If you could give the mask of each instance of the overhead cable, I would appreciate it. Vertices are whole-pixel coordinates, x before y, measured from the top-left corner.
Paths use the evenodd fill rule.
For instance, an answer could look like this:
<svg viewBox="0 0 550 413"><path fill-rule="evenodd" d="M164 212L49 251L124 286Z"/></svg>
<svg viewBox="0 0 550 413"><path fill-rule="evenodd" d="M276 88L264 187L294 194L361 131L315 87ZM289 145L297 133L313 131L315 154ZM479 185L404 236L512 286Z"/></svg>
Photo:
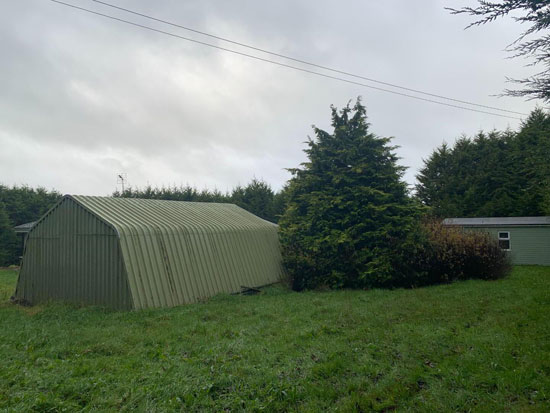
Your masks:
<svg viewBox="0 0 550 413"><path fill-rule="evenodd" d="M90 0L96 3L132 14L158 22L219 40L246 48L289 60L299 63L329 71L344 75L403 90L454 102L489 109L520 115L528 116L528 114L501 108L458 99L442 95L432 93L395 84L333 68L301 59L278 53L223 37L171 22L142 13L99 0Z"/></svg>
<svg viewBox="0 0 550 413"><path fill-rule="evenodd" d="M257 56L226 48L176 34L158 29L120 18L71 4L58 0L48 0L50 1L65 6L85 12L130 25L183 40L231 53L264 62L318 76L364 87L396 95L410 98L431 103L473 112L481 113L510 119L523 120L520 118L476 109L458 105L442 102L435 100L378 87L343 78L322 73L299 67L267 59Z"/></svg>

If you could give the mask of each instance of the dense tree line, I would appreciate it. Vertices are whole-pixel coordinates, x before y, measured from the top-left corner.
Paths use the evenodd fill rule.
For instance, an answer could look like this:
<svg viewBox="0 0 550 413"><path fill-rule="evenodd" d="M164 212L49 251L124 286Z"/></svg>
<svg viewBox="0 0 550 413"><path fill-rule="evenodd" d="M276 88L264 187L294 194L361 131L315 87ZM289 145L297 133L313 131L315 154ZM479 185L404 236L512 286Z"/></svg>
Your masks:
<svg viewBox="0 0 550 413"><path fill-rule="evenodd" d="M117 191L112 195L115 197L153 199L185 201L204 202L233 203L264 219L276 223L283 212L285 201L285 195L284 190L277 192L273 191L270 185L262 180L254 178L248 185L235 187L231 192L224 193L218 190L198 189L189 185L183 186L161 187L162 188L148 186L144 188L131 188L125 189L122 193Z"/></svg>
<svg viewBox="0 0 550 413"><path fill-rule="evenodd" d="M0 185L0 266L5 266L13 264L17 264L22 253L21 246L21 241L13 230L13 227L19 225L37 220L60 199L61 195L55 191L49 191L43 188L39 188L33 189L26 186L15 186L11 187Z"/></svg>
<svg viewBox="0 0 550 413"><path fill-rule="evenodd" d="M533 111L517 132L508 131L502 132L495 131L488 133L481 132L473 138L462 137L452 146L444 144L439 147L425 160L424 165L417 177L418 182L416 189L418 198L426 205L432 208L433 214L440 217L525 216L550 215L550 115L538 109Z"/></svg>

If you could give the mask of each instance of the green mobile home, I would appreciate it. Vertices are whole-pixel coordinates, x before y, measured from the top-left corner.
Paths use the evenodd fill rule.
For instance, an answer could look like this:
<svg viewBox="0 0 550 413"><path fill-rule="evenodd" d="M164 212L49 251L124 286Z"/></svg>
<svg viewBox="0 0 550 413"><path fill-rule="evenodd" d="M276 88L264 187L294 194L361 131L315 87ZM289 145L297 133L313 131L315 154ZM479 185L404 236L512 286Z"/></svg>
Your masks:
<svg viewBox="0 0 550 413"><path fill-rule="evenodd" d="M522 217L468 218L448 218L443 221L443 225L461 227L465 230L469 230L484 231L489 233L497 239L501 248L509 253L512 263L520 265L543 265L550 266L550 216L544 216L542 217Z"/></svg>
<svg viewBox="0 0 550 413"><path fill-rule="evenodd" d="M194 302L221 293L239 292L242 287L258 287L279 281L283 273L276 225L266 221L232 204L206 203L66 195L32 227L27 235L21 268L14 299L33 304L49 300L57 300L125 309L172 306Z"/></svg>

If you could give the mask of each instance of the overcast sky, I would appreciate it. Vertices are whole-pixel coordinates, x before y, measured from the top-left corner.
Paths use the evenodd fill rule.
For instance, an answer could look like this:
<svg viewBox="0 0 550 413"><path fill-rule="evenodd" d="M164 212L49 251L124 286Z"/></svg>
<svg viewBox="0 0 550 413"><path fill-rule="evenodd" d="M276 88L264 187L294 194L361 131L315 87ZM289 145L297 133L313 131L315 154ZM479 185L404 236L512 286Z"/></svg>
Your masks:
<svg viewBox="0 0 550 413"><path fill-rule="evenodd" d="M227 190L238 184L245 184L253 177L262 178L278 190L290 176L284 168L295 167L304 160L304 141L312 135L311 124L329 129L331 103L340 107L361 94L366 105L372 132L382 136L393 136L403 165L410 167L405 178L411 184L423 158L444 141L451 143L462 134L471 135L482 130L517 128L520 121L441 106L327 79L220 51L78 11L46 0L0 0L0 183L52 187L63 193L107 195L117 188L116 174L126 172L131 186L184 184ZM107 0L111 3L183 25L265 49L388 82L487 105L528 113L537 103L515 98L493 98L506 87L506 76L521 78L533 72L522 60L506 60L505 46L516 38L522 28L508 18L480 28L463 30L471 18L450 15L443 6L473 5L473 1L402 0L368 1L281 0L277 1L228 0ZM64 1L184 36L287 63L282 60L117 11L88 0Z"/></svg>

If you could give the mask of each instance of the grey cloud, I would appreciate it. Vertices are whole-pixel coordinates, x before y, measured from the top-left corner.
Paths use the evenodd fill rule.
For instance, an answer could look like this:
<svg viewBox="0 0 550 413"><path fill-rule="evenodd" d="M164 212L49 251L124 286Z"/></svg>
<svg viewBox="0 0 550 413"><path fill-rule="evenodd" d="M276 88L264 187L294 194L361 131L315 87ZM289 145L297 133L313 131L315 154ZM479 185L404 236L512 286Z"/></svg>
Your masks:
<svg viewBox="0 0 550 413"><path fill-rule="evenodd" d="M289 176L284 168L297 166L305 158L302 152L311 124L329 128L329 104L340 106L362 94L375 133L394 137L404 164L411 167L405 178L411 183L422 161L443 140L451 142L463 133L471 135L482 129L517 127L518 121L437 106L305 74L236 56L68 9L45 0L6 3L0 19L0 145L0 182L52 186L64 192L107 194L114 189L116 172L127 171L132 185L190 183L224 190L255 176L264 178L278 189ZM249 0L231 1L149 1L111 0L119 5L257 46L394 83L526 112L534 107L534 102L490 97L503 89L505 75L524 76L531 69L522 67L522 62L504 59L503 47L520 31L513 22L504 21L482 28L464 31L467 19L447 14L440 1L347 2L303 1L260 2ZM88 0L69 0L74 3L165 30L218 44L215 40L205 38L104 7Z"/></svg>

